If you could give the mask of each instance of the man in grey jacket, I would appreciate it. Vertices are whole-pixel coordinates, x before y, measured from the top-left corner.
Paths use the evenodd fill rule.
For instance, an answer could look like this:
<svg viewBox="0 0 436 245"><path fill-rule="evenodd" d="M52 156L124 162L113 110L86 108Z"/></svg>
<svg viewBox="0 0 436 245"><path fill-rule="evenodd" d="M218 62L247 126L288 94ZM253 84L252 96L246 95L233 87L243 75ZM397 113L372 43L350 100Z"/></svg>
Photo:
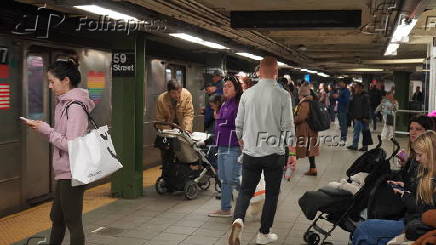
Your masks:
<svg viewBox="0 0 436 245"><path fill-rule="evenodd" d="M246 211L263 171L266 184L266 197L261 219L261 227L256 239L256 244L267 244L277 240L279 236L270 232L276 211L285 158L285 145L292 145L295 133L290 94L279 86L276 80L278 69L277 60L272 57L265 57L260 64L260 80L256 85L245 91L240 100L236 122L236 133L243 151L243 160L242 181L239 194L234 213L234 221L232 225L232 232L229 238L229 245L239 245ZM290 147L289 164L295 164L295 147Z"/></svg>

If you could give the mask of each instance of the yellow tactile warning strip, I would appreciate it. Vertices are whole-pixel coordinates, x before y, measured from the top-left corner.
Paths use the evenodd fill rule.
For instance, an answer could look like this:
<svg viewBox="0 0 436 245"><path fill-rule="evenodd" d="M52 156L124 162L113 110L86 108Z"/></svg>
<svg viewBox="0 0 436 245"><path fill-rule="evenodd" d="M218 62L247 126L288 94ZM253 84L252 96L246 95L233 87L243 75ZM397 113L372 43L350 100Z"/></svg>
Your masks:
<svg viewBox="0 0 436 245"><path fill-rule="evenodd" d="M10 215L0 219L0 245L8 245L24 239L39 232L49 229L51 226L51 222L49 216L52 202L47 202L32 208L30 208L16 214ZM111 203L119 199L111 197L110 188L110 183L108 183L103 185L97 186L87 190L84 196L84 213L86 213L110 203ZM153 185L161 173L160 167L154 167L156 168L151 168L144 171L143 183L144 187Z"/></svg>

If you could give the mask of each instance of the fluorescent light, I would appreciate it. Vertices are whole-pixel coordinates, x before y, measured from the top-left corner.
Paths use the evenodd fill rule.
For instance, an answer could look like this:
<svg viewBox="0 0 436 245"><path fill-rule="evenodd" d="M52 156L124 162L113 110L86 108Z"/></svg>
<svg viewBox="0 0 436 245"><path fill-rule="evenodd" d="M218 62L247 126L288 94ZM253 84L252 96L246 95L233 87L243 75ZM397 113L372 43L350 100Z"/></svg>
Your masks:
<svg viewBox="0 0 436 245"><path fill-rule="evenodd" d="M317 75L323 77L331 77L329 75L322 72L318 72Z"/></svg>
<svg viewBox="0 0 436 245"><path fill-rule="evenodd" d="M110 18L117 20L126 20L126 21L130 20L139 21L136 18L131 16L114 11L110 9L103 8L99 6L95 5L81 5L77 6L74 6L74 9L75 8L87 11L98 15L107 16Z"/></svg>
<svg viewBox="0 0 436 245"><path fill-rule="evenodd" d="M313 73L311 74L318 73L317 71L309 70L306 71L309 73Z"/></svg>
<svg viewBox="0 0 436 245"><path fill-rule="evenodd" d="M393 55L397 55L397 49L398 49L400 44L398 43L389 43L389 44L386 49L384 56Z"/></svg>
<svg viewBox="0 0 436 245"><path fill-rule="evenodd" d="M377 60L364 60L363 63L366 64L417 64L424 63L425 59L423 58L418 58L414 59L395 59Z"/></svg>
<svg viewBox="0 0 436 245"><path fill-rule="evenodd" d="M200 44L207 47L217 49L229 49L217 43L209 42L202 39L198 37L196 37L183 33L173 33L168 35L178 38L194 43Z"/></svg>
<svg viewBox="0 0 436 245"><path fill-rule="evenodd" d="M262 60L263 58L263 57L248 53L235 53L238 55L242 56L255 60Z"/></svg>
<svg viewBox="0 0 436 245"><path fill-rule="evenodd" d="M286 64L281 62L277 62L278 64L278 66L289 66Z"/></svg>
<svg viewBox="0 0 436 245"><path fill-rule="evenodd" d="M357 72L380 72L384 71L383 69L375 68L351 68L349 69L340 69L340 71L344 71Z"/></svg>
<svg viewBox="0 0 436 245"><path fill-rule="evenodd" d="M412 19L407 25L406 20L407 19L403 19L400 25L397 25L395 29L390 42L393 43L405 43L409 42L409 35L411 31L414 27L416 25L417 21L416 19Z"/></svg>
<svg viewBox="0 0 436 245"><path fill-rule="evenodd" d="M414 27L416 25L417 21L416 19L412 19L408 24L405 19L404 19L399 23L401 24L397 25L394 31L390 42L387 47L384 55L386 56L391 55L397 55L397 48L398 50L400 44L398 43L405 43L409 42L409 35L411 31Z"/></svg>

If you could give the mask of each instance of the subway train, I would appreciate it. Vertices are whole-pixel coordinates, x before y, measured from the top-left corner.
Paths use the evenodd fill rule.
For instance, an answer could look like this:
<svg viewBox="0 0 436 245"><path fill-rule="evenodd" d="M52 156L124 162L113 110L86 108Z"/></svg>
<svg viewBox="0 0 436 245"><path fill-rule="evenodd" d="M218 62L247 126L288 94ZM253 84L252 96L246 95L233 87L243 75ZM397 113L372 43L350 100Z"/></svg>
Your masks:
<svg viewBox="0 0 436 245"><path fill-rule="evenodd" d="M57 60L72 56L78 57L82 76L80 87L88 89L91 97L96 102L96 107L92 114L98 125L111 124L112 110L111 99L112 79L111 66L112 52L110 48L92 48L76 43L70 44L31 39L18 38L14 36L0 34L1 61L0 70L0 89L7 98L0 105L0 196L0 217L20 210L49 199L54 188L54 184L51 163L51 147L45 138L23 125L19 120L20 116L36 120L41 120L52 123L55 103L55 97L49 89L46 74L49 64ZM166 82L170 79L177 79L192 93L195 112L194 125L194 131L202 131L204 119L200 112L205 103L204 93L202 89L205 74L215 67L223 68L222 58L227 60L227 67L241 63L233 58L220 54L200 55L206 59L220 61L215 63L208 61L192 61L183 56L184 51L173 47L167 46L155 41L149 41L145 68L146 74L144 104L144 122L143 126L144 142L144 168L155 166L160 163L160 154L153 146L155 131L152 125L155 111L155 103L157 96L166 90ZM163 50L166 52L155 52Z"/></svg>

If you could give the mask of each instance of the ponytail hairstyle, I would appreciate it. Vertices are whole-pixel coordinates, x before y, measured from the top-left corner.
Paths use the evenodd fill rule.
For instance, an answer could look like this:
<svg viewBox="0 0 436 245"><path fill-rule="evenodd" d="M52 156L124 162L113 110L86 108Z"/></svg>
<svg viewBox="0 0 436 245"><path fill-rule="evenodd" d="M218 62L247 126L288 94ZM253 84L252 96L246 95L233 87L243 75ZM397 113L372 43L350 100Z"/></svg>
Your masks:
<svg viewBox="0 0 436 245"><path fill-rule="evenodd" d="M418 170L418 184L416 194L416 200L429 205L433 205L436 200L434 200L433 196L436 191L436 187L433 183L433 180L436 174L436 133L433 131L428 131L418 136L413 145L413 148L417 151L422 152L426 155L427 161L426 163L420 163Z"/></svg>
<svg viewBox="0 0 436 245"><path fill-rule="evenodd" d="M62 81L63 80L67 77L69 78L71 87L76 89L78 85L81 81L81 74L78 68L79 64L77 58L72 57L68 57L65 59L59 59L57 60L52 64L48 67L48 71L54 75L57 78Z"/></svg>

